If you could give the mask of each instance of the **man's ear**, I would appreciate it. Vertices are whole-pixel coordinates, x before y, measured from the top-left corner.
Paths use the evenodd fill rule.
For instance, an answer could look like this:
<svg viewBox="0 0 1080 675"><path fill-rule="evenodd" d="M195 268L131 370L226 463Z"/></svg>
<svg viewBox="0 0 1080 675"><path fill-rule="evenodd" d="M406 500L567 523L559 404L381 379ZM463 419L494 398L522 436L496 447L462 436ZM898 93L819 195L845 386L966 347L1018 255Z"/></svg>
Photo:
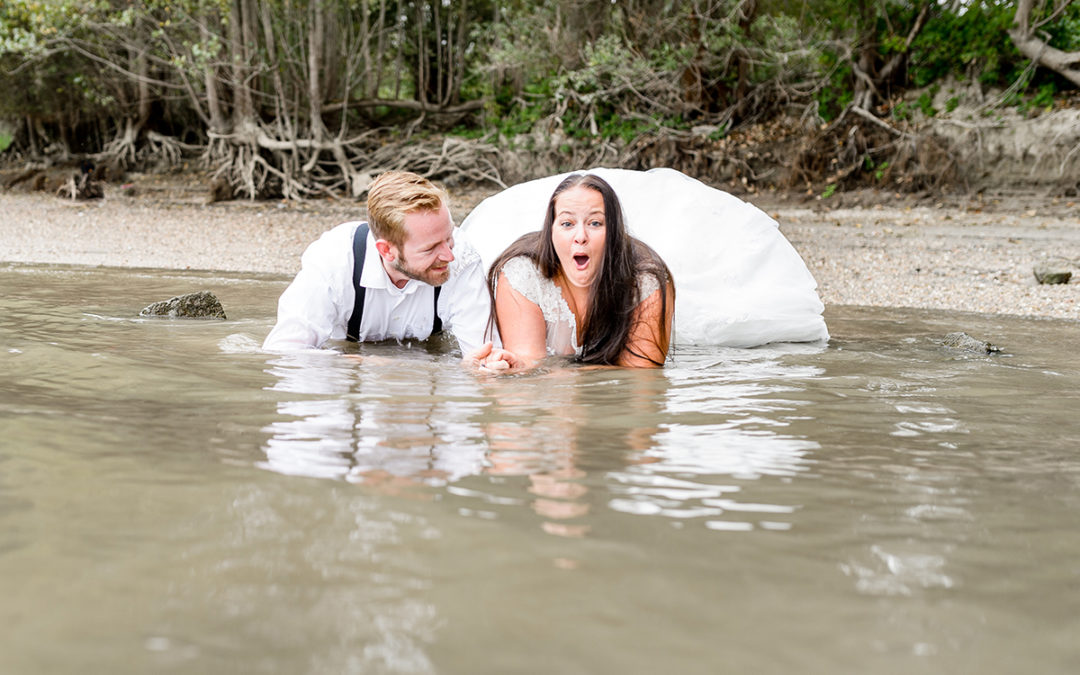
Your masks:
<svg viewBox="0 0 1080 675"><path fill-rule="evenodd" d="M392 262L396 259L397 255L396 247L386 240L382 239L378 239L375 243L377 251L382 258L388 262Z"/></svg>

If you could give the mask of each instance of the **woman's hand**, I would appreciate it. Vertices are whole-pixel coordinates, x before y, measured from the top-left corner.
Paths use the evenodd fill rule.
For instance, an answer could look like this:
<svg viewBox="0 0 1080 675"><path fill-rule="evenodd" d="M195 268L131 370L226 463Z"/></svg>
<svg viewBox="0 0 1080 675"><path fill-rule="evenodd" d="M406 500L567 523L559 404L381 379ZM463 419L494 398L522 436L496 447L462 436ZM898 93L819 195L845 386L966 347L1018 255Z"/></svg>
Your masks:
<svg viewBox="0 0 1080 675"><path fill-rule="evenodd" d="M523 370L530 365L514 353L504 349L493 349L491 353L480 365L479 371L496 374Z"/></svg>
<svg viewBox="0 0 1080 675"><path fill-rule="evenodd" d="M528 364L512 352L499 348L494 348L492 342L488 342L477 349L465 356L462 365L480 372L494 374L505 373L526 368Z"/></svg>

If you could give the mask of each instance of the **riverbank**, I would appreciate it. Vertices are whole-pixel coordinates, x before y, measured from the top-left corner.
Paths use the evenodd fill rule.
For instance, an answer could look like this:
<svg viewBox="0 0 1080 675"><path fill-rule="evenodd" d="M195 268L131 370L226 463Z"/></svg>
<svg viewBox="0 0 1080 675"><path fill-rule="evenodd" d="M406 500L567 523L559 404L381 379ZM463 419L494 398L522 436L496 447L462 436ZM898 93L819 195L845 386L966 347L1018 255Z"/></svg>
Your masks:
<svg viewBox="0 0 1080 675"><path fill-rule="evenodd" d="M1080 205L1073 201L1025 195L981 196L935 200L888 194L862 193L819 198L810 196L765 194L743 196L773 216L818 281L821 298L827 304L926 308L1080 320ZM206 204L202 189L171 184L155 187L146 178L132 197L120 188L107 188L105 199L79 202L40 193L0 192L0 261L264 273L292 277L306 245L338 222L364 217L363 204L348 201L282 202L227 202ZM1075 274L1071 284L1038 285L1032 268L1055 260ZM488 192L452 192L454 214L458 223Z"/></svg>

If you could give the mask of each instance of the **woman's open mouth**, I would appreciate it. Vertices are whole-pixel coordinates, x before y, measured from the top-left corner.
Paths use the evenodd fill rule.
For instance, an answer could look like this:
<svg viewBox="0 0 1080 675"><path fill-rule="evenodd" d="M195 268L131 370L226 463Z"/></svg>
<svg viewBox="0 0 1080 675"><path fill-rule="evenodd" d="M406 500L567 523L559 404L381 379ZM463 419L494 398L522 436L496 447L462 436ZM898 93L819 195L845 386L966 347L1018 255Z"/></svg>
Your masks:
<svg viewBox="0 0 1080 675"><path fill-rule="evenodd" d="M582 254L577 254L573 256L574 262L579 270L583 270L587 265L590 259L588 255Z"/></svg>

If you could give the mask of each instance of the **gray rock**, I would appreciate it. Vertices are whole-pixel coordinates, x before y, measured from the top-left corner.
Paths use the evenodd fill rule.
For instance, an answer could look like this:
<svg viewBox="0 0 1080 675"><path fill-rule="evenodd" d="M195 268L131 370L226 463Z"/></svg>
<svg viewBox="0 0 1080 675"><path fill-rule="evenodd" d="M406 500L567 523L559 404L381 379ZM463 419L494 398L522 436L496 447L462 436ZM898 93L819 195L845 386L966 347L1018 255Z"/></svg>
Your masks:
<svg viewBox="0 0 1080 675"><path fill-rule="evenodd" d="M1033 271L1035 277L1040 284L1066 284L1070 282L1072 274L1070 270L1060 265L1049 265L1043 264L1035 267Z"/></svg>
<svg viewBox="0 0 1080 675"><path fill-rule="evenodd" d="M140 312L140 316L159 316L171 318L206 318L227 319L226 315L220 302L212 292L206 291L201 291L171 298L167 300L154 303L146 307Z"/></svg>
<svg viewBox="0 0 1080 675"><path fill-rule="evenodd" d="M1002 351L1001 348L989 343L974 338L963 332L955 332L946 335L943 340L943 345L950 348L962 351L987 354L998 353Z"/></svg>

